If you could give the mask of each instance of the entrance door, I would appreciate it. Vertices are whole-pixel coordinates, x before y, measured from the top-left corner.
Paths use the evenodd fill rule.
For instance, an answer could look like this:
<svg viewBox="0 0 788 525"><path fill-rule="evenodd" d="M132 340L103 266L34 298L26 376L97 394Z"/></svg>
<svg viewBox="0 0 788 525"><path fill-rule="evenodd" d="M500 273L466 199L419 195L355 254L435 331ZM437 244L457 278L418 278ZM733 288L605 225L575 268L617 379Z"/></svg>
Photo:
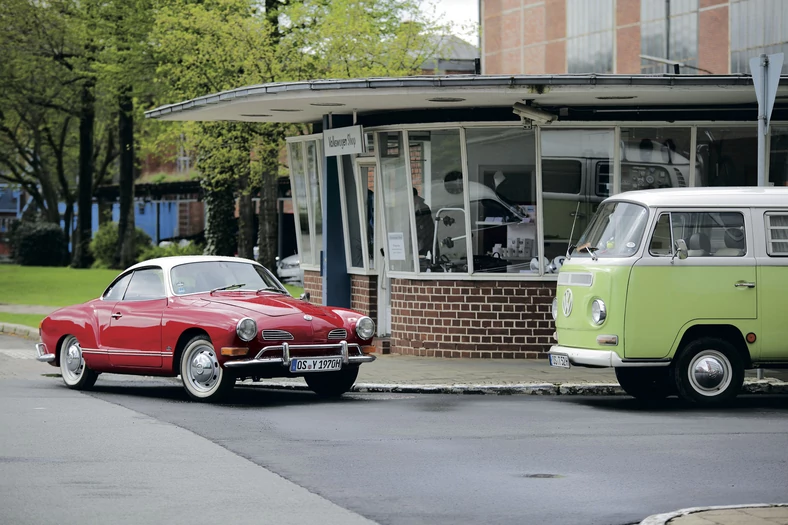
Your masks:
<svg viewBox="0 0 788 525"><path fill-rule="evenodd" d="M712 323L725 323L757 318L756 264L748 212L728 210L669 211L661 209L655 229L650 237L648 252L633 266L628 287L625 320L625 357L630 358L662 358L667 356L687 324L707 320ZM689 247L688 258L682 260L673 256L675 241L682 238Z"/></svg>
<svg viewBox="0 0 788 525"><path fill-rule="evenodd" d="M384 204L380 190L376 191L378 187L375 163L365 159L358 164L359 186L366 189L365 209L367 240L368 268L377 272L377 317L376 321L378 338L390 335L391 318L390 297L390 280L387 275L385 258L381 252L382 244L378 241L385 238L385 234L382 216L382 212Z"/></svg>

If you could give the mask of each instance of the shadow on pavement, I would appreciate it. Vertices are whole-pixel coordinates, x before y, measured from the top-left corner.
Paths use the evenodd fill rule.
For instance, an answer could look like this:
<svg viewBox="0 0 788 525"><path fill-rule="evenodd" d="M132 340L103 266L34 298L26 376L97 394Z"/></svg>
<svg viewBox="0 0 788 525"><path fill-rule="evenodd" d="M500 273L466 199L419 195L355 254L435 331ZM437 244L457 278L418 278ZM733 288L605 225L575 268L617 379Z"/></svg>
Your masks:
<svg viewBox="0 0 788 525"><path fill-rule="evenodd" d="M679 413L696 412L702 412L706 413L718 411L722 413L734 411L740 416L742 412L765 409L769 410L788 411L788 395L756 395L754 396L740 396L728 403L713 407L700 407L683 401L677 398L669 398L661 401L647 402L639 401L628 396L602 397L579 397L558 396L561 402L587 406L594 408L615 411L642 412L675 412Z"/></svg>
<svg viewBox="0 0 788 525"><path fill-rule="evenodd" d="M221 403L212 403L212 405L239 408L248 408L324 404L349 403L365 402L353 394L347 394L343 397L338 399L324 399L308 391L287 391L245 386L238 385ZM134 397L144 399L200 404L200 402L192 400L180 385L143 384L130 381L124 384L96 384L89 394L95 394L103 399L110 401L115 397L120 396Z"/></svg>

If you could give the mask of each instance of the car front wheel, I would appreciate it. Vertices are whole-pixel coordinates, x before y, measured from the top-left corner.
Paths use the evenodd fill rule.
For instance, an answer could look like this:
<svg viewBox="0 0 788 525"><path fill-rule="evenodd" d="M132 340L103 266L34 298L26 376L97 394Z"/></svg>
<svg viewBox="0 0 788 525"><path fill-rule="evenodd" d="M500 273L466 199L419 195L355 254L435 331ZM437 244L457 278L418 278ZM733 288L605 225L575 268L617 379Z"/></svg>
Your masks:
<svg viewBox="0 0 788 525"><path fill-rule="evenodd" d="M342 368L341 371L305 374L304 378L309 388L320 397L331 398L339 397L351 389L357 378L359 370L359 366L355 365Z"/></svg>
<svg viewBox="0 0 788 525"><path fill-rule="evenodd" d="M70 388L78 390L86 390L92 388L99 374L89 368L84 361L81 347L76 337L69 335L63 341L60 348L60 353L59 360L62 377L66 385Z"/></svg>
<svg viewBox="0 0 788 525"><path fill-rule="evenodd" d="M193 338L187 343L181 356L180 365L180 374L185 389L191 398L195 400L213 402L222 399L233 387L235 383L235 375L230 371L222 368L219 364L213 344L207 336L201 335Z"/></svg>
<svg viewBox="0 0 788 525"><path fill-rule="evenodd" d="M738 394L742 386L744 378L744 364L741 356L732 344L722 339L708 337L704 337L689 343L680 353L674 365L675 381L680 397L686 401L700 405L712 405L731 400Z"/></svg>
<svg viewBox="0 0 788 525"><path fill-rule="evenodd" d="M616 376L619 383L623 390L629 395L641 401L654 401L664 399L673 393L670 374L668 367L621 367L615 369Z"/></svg>

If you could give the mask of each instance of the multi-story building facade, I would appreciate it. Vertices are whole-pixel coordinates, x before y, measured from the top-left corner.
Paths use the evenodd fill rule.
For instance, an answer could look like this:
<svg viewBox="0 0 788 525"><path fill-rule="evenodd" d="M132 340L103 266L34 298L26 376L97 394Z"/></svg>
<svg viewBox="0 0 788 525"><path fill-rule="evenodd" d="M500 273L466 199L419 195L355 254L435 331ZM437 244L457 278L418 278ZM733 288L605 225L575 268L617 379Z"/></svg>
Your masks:
<svg viewBox="0 0 788 525"><path fill-rule="evenodd" d="M542 74L605 73L628 74L673 73L675 68L652 58L682 63L680 73L749 74L749 57L788 51L788 3L784 0L480 0L482 72L486 74ZM788 72L788 63L782 72Z"/></svg>

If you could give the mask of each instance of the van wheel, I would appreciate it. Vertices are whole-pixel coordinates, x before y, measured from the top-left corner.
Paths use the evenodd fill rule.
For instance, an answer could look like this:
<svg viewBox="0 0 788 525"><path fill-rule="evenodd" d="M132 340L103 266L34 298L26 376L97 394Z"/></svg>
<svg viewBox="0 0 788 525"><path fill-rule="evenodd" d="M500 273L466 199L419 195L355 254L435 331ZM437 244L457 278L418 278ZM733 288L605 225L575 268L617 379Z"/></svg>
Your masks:
<svg viewBox="0 0 788 525"><path fill-rule="evenodd" d="M615 370L617 380L624 391L629 395L639 400L646 401L651 401L664 399L673 393L673 387L668 367L617 367Z"/></svg>
<svg viewBox="0 0 788 525"><path fill-rule="evenodd" d="M679 394L682 399L700 405L711 405L721 403L732 399L740 392L744 378L744 366L741 356L732 344L722 339L709 337L705 337L693 341L683 348L675 362L674 377Z"/></svg>
<svg viewBox="0 0 788 525"><path fill-rule="evenodd" d="M359 369L359 365L343 367L340 371L330 372L305 374L304 378L309 388L320 397L329 398L339 397L350 390L355 382L358 375Z"/></svg>

